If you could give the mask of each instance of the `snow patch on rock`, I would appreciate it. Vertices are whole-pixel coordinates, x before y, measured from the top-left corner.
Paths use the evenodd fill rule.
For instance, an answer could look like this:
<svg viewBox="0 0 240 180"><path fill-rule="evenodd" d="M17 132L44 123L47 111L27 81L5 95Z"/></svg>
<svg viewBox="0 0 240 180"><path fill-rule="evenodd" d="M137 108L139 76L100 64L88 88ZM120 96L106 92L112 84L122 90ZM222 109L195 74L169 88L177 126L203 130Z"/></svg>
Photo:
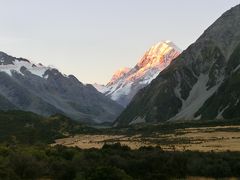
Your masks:
<svg viewBox="0 0 240 180"><path fill-rule="evenodd" d="M142 123L146 123L145 117L136 117L134 120L129 123L129 125L132 125Z"/></svg>
<svg viewBox="0 0 240 180"><path fill-rule="evenodd" d="M222 115L227 108L228 110L229 105L228 105L225 107L221 109L223 110L219 110L218 114L216 118L216 119L220 119L220 120L225 118L222 116L224 115Z"/></svg>
<svg viewBox="0 0 240 180"><path fill-rule="evenodd" d="M14 62L13 60L13 64L9 64L5 65L1 64L0 67L0 71L4 72L11 76L13 72L16 72L20 74L24 75L21 71L20 69L23 67L24 67L33 74L39 76L39 77L43 77L43 76L46 71L46 70L50 69L50 67L46 67L41 65L41 64L36 65L27 61L22 61L17 59L16 58Z"/></svg>
<svg viewBox="0 0 240 180"><path fill-rule="evenodd" d="M194 117L195 113L199 110L207 99L214 94L221 84L222 83L220 83L209 89L208 89L207 85L209 78L208 74L201 74L198 78L198 80L194 85L191 90L187 99L186 100L182 100L182 106L178 114L177 114L168 121L185 120L192 120L196 117ZM180 97L180 90L178 86L176 89L175 87L175 94L178 96L176 97Z"/></svg>
<svg viewBox="0 0 240 180"><path fill-rule="evenodd" d="M100 92L104 94L105 93L109 90L106 86L99 84L96 83L92 84L94 87L96 89Z"/></svg>

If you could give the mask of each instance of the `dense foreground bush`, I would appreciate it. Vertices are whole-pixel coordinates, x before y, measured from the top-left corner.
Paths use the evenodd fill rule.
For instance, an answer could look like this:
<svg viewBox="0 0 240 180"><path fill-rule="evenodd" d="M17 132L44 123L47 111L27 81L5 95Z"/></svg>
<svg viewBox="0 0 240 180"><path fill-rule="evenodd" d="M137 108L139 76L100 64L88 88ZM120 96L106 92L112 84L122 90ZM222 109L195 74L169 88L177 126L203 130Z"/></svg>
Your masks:
<svg viewBox="0 0 240 180"><path fill-rule="evenodd" d="M159 148L142 148L138 150L130 150L128 147L116 144L112 145L106 145L100 150L95 149L83 150L76 148L68 148L61 146L52 147L44 146L12 146L0 145L0 175L1 179L48 179L80 180L84 179L97 180L102 179L106 180L137 179L142 179L147 180L177 178L189 176L225 177L240 177L240 152L231 152L217 153L211 152L207 153L197 152L164 152Z"/></svg>

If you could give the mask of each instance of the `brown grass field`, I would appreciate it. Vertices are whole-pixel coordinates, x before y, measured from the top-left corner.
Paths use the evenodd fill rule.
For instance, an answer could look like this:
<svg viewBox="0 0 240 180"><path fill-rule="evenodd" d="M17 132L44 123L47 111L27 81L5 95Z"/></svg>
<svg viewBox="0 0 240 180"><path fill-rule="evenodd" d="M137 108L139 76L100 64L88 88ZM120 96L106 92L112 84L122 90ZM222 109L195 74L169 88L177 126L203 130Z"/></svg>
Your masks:
<svg viewBox="0 0 240 180"><path fill-rule="evenodd" d="M81 134L75 136L62 139L57 139L53 145L60 144L66 146L72 147L76 146L83 149L97 148L101 148L105 143L115 143L119 142L123 145L127 145L132 149L137 149L144 146L160 146L163 150L170 151L183 151L187 150L196 151L201 151L205 152L210 151L214 151L218 152L225 151L240 151L240 125L232 125L230 126L202 127L200 128L192 128L176 129L174 132L168 133L155 132L147 136L139 134L137 135L127 135L123 134L117 135L104 134L99 135Z"/></svg>

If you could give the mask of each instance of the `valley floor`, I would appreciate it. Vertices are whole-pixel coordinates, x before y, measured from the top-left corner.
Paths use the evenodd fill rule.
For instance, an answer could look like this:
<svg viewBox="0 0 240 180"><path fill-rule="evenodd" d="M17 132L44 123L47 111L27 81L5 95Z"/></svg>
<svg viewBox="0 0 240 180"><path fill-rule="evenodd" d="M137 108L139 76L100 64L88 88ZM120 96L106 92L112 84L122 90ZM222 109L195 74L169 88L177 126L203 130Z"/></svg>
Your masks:
<svg viewBox="0 0 240 180"><path fill-rule="evenodd" d="M98 128L88 127L72 121L64 116L57 115L46 118L26 112L13 111L0 113L0 119L4 119L0 125L0 179L10 179L23 180L27 179L86 180L131 180L136 179L143 180L162 179L181 180L186 179L193 180L197 179L208 180L212 180L215 178L235 179L239 179L240 175L240 120L224 121L202 121L156 124L138 124L133 126L118 128Z"/></svg>
<svg viewBox="0 0 240 180"><path fill-rule="evenodd" d="M194 127L182 128L178 128L167 132L155 131L149 134L142 133L134 134L126 134L122 133L114 134L109 133L101 134L81 134L71 137L61 139L57 139L53 145L62 145L70 147L78 147L82 149L98 148L102 148L105 143L111 144L112 143L120 143L128 146L132 149L137 149L141 147L148 146L159 146L165 151L186 151L184 150L199 151L205 152L212 151L220 152L225 151L240 151L240 125L223 125L225 126Z"/></svg>

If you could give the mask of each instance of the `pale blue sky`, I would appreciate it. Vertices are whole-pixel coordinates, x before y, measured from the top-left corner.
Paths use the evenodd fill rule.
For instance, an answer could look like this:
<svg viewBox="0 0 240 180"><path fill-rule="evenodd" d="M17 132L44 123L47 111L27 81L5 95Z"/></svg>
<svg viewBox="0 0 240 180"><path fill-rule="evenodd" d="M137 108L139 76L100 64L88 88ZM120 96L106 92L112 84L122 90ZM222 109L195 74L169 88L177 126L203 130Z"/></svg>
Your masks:
<svg viewBox="0 0 240 180"><path fill-rule="evenodd" d="M139 59L149 47L161 40L171 40L182 49L184 49L198 38L206 28L214 22L223 12L240 3L240 0L163 0L0 0L0 50L15 56L19 56L27 58L37 63L40 62L46 65L53 65L66 74L73 74L81 81L85 83L106 83L111 77L114 71L125 66L134 66Z"/></svg>

